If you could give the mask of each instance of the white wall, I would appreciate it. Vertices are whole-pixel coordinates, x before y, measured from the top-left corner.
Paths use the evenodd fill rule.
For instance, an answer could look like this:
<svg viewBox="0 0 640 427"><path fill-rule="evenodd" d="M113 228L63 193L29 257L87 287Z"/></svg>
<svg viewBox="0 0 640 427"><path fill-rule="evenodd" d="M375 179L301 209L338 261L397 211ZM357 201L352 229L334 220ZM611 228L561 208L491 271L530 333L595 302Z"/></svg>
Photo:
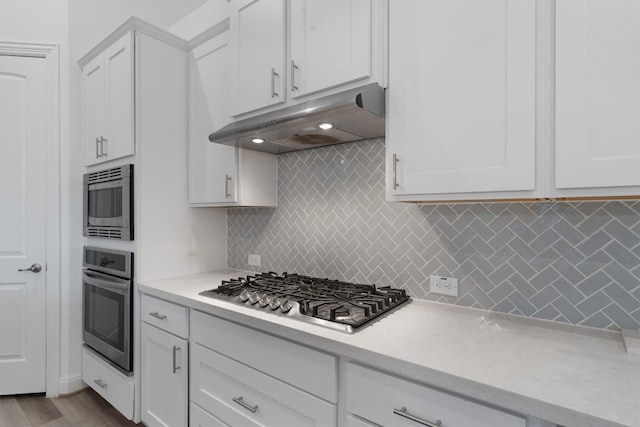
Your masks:
<svg viewBox="0 0 640 427"><path fill-rule="evenodd" d="M0 41L58 44L60 48L60 151L61 221L61 273L60 277L61 287L61 333L60 394L69 393L81 386L81 296L82 235L81 218L82 187L81 98L81 73L76 61L113 30L132 15L164 29L168 29L207 1L204 0L0 0Z"/></svg>

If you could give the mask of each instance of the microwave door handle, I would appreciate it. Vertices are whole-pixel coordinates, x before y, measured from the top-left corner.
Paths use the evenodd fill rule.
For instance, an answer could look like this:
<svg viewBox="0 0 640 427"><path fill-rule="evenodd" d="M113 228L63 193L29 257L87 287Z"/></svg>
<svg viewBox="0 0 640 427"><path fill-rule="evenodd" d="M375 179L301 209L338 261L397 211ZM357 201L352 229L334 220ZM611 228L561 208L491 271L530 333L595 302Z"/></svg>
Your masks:
<svg viewBox="0 0 640 427"><path fill-rule="evenodd" d="M85 270L83 271L83 275L87 283L106 289L127 291L130 287L130 281L109 276Z"/></svg>

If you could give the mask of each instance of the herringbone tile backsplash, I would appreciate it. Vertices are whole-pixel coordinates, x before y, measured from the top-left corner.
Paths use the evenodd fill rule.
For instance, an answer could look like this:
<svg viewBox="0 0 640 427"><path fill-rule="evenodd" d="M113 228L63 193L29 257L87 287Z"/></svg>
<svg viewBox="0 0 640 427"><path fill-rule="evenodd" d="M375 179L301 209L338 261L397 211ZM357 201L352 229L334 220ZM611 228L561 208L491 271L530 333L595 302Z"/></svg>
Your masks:
<svg viewBox="0 0 640 427"><path fill-rule="evenodd" d="M247 254L261 254L262 270L284 271L356 282L403 287L414 297L526 316L602 328L640 328L640 201L499 203L420 205L384 202L384 140L372 140L279 155L279 208L228 209L228 267L252 270L247 264ZM459 278L459 297L445 297L429 293L428 277L433 274Z"/></svg>

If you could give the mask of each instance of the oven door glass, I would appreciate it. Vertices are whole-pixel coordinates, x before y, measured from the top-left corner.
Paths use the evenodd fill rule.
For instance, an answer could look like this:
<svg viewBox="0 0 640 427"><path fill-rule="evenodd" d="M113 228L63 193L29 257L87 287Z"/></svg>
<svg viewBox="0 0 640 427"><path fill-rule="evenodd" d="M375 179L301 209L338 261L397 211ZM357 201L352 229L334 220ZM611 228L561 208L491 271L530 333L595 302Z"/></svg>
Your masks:
<svg viewBox="0 0 640 427"><path fill-rule="evenodd" d="M89 185L88 189L87 212L88 225L93 226L101 226L120 227L125 226L123 216L124 203L123 184L121 180Z"/></svg>
<svg viewBox="0 0 640 427"><path fill-rule="evenodd" d="M130 352L131 322L131 281L92 271L86 270L83 273L84 286L84 303L83 307L84 325L83 338L86 343L100 353L127 371L131 368Z"/></svg>

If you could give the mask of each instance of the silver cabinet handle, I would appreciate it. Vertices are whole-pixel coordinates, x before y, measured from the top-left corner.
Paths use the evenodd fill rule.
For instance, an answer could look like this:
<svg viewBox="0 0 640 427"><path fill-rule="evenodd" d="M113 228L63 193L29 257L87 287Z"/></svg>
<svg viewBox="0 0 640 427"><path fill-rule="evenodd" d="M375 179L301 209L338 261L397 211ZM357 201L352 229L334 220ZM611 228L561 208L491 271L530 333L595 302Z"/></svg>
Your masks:
<svg viewBox="0 0 640 427"><path fill-rule="evenodd" d="M274 68L271 68L271 97L274 98L279 96L277 92L275 92L275 78L278 77L278 73L276 72Z"/></svg>
<svg viewBox="0 0 640 427"><path fill-rule="evenodd" d="M237 398L232 398L232 400L244 408L254 413L258 410L258 405L252 406L248 404L244 401L242 396L241 396Z"/></svg>
<svg viewBox="0 0 640 427"><path fill-rule="evenodd" d="M164 320L168 317L166 315L160 314L157 312L150 312L149 315L156 318L160 320Z"/></svg>
<svg viewBox="0 0 640 427"><path fill-rule="evenodd" d="M108 387L107 386L108 384L103 382L101 379L97 379L99 380L94 380L94 383L98 385L98 386L103 389Z"/></svg>
<svg viewBox="0 0 640 427"><path fill-rule="evenodd" d="M105 142L107 142L109 141L105 138L101 136L100 141L101 142L100 147L100 157L104 157L108 155L107 154L105 150Z"/></svg>
<svg viewBox="0 0 640 427"><path fill-rule="evenodd" d="M400 160L396 157L398 156L394 153L392 163L393 161L393 190L396 190L399 186L399 184L397 182L397 162Z"/></svg>
<svg viewBox="0 0 640 427"><path fill-rule="evenodd" d="M409 414L406 407L402 407L401 409L394 409L393 412L395 414L413 421L419 424L429 427L440 427L442 423L441 420L438 420L433 423L425 420L416 416Z"/></svg>
<svg viewBox="0 0 640 427"><path fill-rule="evenodd" d="M96 148L96 159L101 158L99 149L100 143L100 138L96 138L95 144Z"/></svg>
<svg viewBox="0 0 640 427"><path fill-rule="evenodd" d="M36 263L33 263L29 268L23 269L18 269L18 271L22 272L29 271L34 273L38 273L42 270L42 266L40 264Z"/></svg>
<svg viewBox="0 0 640 427"><path fill-rule="evenodd" d="M178 370L182 368L180 366L176 366L177 358L177 351L181 349L179 348L181 347L173 346L173 374L175 374L177 370Z"/></svg>
<svg viewBox="0 0 640 427"><path fill-rule="evenodd" d="M232 177L226 174L225 175L225 199L231 197L231 195L229 191L229 182L231 181Z"/></svg>
<svg viewBox="0 0 640 427"><path fill-rule="evenodd" d="M294 60L291 60L291 73L290 71L291 77L291 91L293 92L299 89L295 84L295 70L299 68L298 67L297 64L296 66Z"/></svg>

